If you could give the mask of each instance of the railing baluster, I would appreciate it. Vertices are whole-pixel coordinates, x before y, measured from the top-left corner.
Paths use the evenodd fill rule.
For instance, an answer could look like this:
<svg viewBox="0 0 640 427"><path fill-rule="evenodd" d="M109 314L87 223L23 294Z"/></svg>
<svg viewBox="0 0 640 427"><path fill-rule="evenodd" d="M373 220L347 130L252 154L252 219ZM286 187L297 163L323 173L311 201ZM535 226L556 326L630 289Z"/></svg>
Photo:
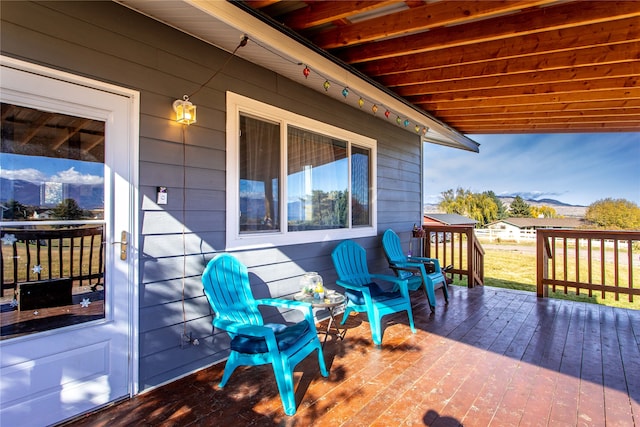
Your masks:
<svg viewBox="0 0 640 427"><path fill-rule="evenodd" d="M591 243L591 239L587 239L587 280L589 283L593 283L593 255L591 252L592 248L593 250L593 245ZM589 295L590 299L593 296L591 290L591 288L589 288Z"/></svg>
<svg viewBox="0 0 640 427"><path fill-rule="evenodd" d="M602 298L604 299L606 294L605 279L606 270L605 245L605 241L604 239L600 239L600 259L601 271L601 275L602 293Z"/></svg>
<svg viewBox="0 0 640 427"><path fill-rule="evenodd" d="M614 286L619 289L619 263L618 244L618 240L616 237L614 240ZM615 300L619 302L619 291L620 290L616 289L615 296Z"/></svg>
<svg viewBox="0 0 640 427"><path fill-rule="evenodd" d="M634 285L633 276L633 247L632 242L629 238L627 241L627 252L628 260L627 258L628 266L628 286L630 290L633 289L633 283ZM628 298L629 302L633 302L633 293L629 292Z"/></svg>
<svg viewBox="0 0 640 427"><path fill-rule="evenodd" d="M580 261L579 246L580 246L579 237L573 240L575 240L575 260L576 258L575 267L575 272L576 280L575 278L576 283L580 283L580 269L579 271L580 264L579 259ZM580 295L580 289L577 285L576 288L576 295Z"/></svg>

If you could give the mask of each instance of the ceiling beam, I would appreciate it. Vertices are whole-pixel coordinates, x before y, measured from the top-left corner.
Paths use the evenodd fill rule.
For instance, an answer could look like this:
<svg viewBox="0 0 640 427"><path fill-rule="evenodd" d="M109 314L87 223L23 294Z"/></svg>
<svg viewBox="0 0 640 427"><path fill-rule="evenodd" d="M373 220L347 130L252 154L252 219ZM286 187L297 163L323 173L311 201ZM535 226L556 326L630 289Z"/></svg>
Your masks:
<svg viewBox="0 0 640 427"><path fill-rule="evenodd" d="M533 85L565 83L572 83L578 81L585 82L593 80L608 79L615 77L638 77L640 73L640 61L635 62L619 63L613 68L610 64L588 65L564 68L487 76L480 76L464 79L449 79L442 81L438 81L431 79L426 83L419 83L397 87L393 90L402 96L410 96L424 94L463 92L474 90L514 87L525 89Z"/></svg>
<svg viewBox="0 0 640 427"><path fill-rule="evenodd" d="M295 30L302 30L316 26L325 24L345 18L351 15L357 14L381 8L398 3L398 1L388 0L382 1L315 1L311 2L305 7L278 17L277 19L289 27Z"/></svg>
<svg viewBox="0 0 640 427"><path fill-rule="evenodd" d="M538 124L530 123L518 125L497 123L493 125L466 128L460 125L460 131L470 134L521 134L544 133L548 134L555 133L600 133L623 132L638 132L640 129L636 123L622 122L623 123L614 122L610 123L588 123L564 124Z"/></svg>
<svg viewBox="0 0 640 427"><path fill-rule="evenodd" d="M458 117L490 116L495 118L496 115L520 114L526 115L551 113L549 114L558 114L587 113L591 111L599 111L610 112L604 114L616 114L621 110L633 110L640 107L640 98L625 100L615 100L584 102L562 103L546 103L510 106L505 105L499 106L485 106L481 103L472 108L444 109L438 110L438 115L443 118Z"/></svg>
<svg viewBox="0 0 640 427"><path fill-rule="evenodd" d="M613 121L617 120L624 121L640 121L640 108L634 108L630 109L608 110L571 111L559 113L553 112L525 113L507 113L503 114L498 118L492 115L475 116L467 115L454 115L448 116L444 114L442 116L458 123L463 123L466 125L477 123L494 123L501 120L508 121L519 121L527 119L546 120L553 120L566 122L566 119L579 120L587 118L594 119L598 121Z"/></svg>
<svg viewBox="0 0 640 427"><path fill-rule="evenodd" d="M561 93L518 95L507 97L497 97L482 100L482 104L488 106L500 106L529 105L555 103L565 103L609 100L632 99L640 99L640 88L627 88L592 91ZM432 101L428 96L419 96L412 99L414 103L427 111L433 112L437 114L438 110L476 107L479 101L475 99L437 100L439 101Z"/></svg>
<svg viewBox="0 0 640 427"><path fill-rule="evenodd" d="M640 1L620 1L602 2L583 1L579 2L570 2L529 11L516 15L488 19L457 26L438 28L427 32L370 43L365 46L355 46L334 51L334 54L346 62L351 64L441 49L502 39L596 23L640 16Z"/></svg>
<svg viewBox="0 0 640 427"><path fill-rule="evenodd" d="M465 2L444 0L397 12L391 15L387 15L323 31L309 38L317 45L328 50L382 39L464 22L473 19L481 19L533 7L552 3L557 0L500 1L489 1Z"/></svg>
<svg viewBox="0 0 640 427"><path fill-rule="evenodd" d="M415 54L401 57L369 62L358 66L359 70L367 75L378 76L399 74L400 79L406 72L440 68L454 65L459 66L495 60L517 59L528 56L555 53L589 47L604 46L635 41L640 41L640 19L636 18L625 19L539 33L499 40L438 50L428 53ZM393 85L393 80L390 76L388 82Z"/></svg>
<svg viewBox="0 0 640 427"><path fill-rule="evenodd" d="M420 82L450 82L458 80L472 80L484 77L499 77L511 74L535 73L537 71L544 71L570 69L579 66L581 71L590 66L605 66L609 64L625 64L632 70L632 74L640 75L640 59L630 59L630 54L635 51L636 55L640 54L640 42L633 42L605 47L588 48L545 55L538 55L522 58L518 61L502 60L491 61L464 66L445 67L438 69L411 73L407 73L405 83ZM394 85L398 94L403 92L399 80L395 78ZM381 83L389 85L389 81L385 79L380 79ZM580 79L579 75L574 79ZM469 82L470 87L474 83ZM409 88L405 93L410 92Z"/></svg>
<svg viewBox="0 0 640 427"><path fill-rule="evenodd" d="M415 95L423 101L428 99L430 102L449 101L454 101L460 99L469 100L471 99L482 100L489 98L498 98L519 96L523 97L540 94L546 94L581 93L587 91L599 91L613 89L640 87L640 76L634 76L597 79L584 81L581 80L565 82L537 84L532 82L530 85L484 88L453 92L443 92L420 95Z"/></svg>

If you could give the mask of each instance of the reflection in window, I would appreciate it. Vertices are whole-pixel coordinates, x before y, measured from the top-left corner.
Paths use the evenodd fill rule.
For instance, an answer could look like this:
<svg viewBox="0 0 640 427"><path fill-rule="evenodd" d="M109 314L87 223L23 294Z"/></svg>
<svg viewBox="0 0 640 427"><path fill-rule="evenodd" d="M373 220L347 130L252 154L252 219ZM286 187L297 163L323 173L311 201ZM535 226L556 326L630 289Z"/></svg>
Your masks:
<svg viewBox="0 0 640 427"><path fill-rule="evenodd" d="M339 229L371 225L370 201L371 185L371 149L351 145L346 141L293 126L287 126L286 145L286 188L280 187L281 161L281 133L279 124L240 114L240 175L240 234L282 230L279 202L282 198L281 191L286 193L287 231L294 232L317 230ZM349 148L351 153L349 162Z"/></svg>
<svg viewBox="0 0 640 427"><path fill-rule="evenodd" d="M287 156L288 160L287 186L288 202L288 231L295 231L319 229L345 228L347 224L348 212L348 171L347 148L346 142L334 139L315 133L290 126L288 130Z"/></svg>
<svg viewBox="0 0 640 427"><path fill-rule="evenodd" d="M321 241L375 236L377 232L377 219L374 195L376 191L376 140L371 138L228 92L227 97L228 122L227 143L227 248L241 248L310 243Z"/></svg>
<svg viewBox="0 0 640 427"><path fill-rule="evenodd" d="M1 103L0 176L0 250L2 270L0 285L0 317L2 328L1 339L5 339L80 323L104 317L104 223L104 189L105 123L101 121L40 110L12 104Z"/></svg>

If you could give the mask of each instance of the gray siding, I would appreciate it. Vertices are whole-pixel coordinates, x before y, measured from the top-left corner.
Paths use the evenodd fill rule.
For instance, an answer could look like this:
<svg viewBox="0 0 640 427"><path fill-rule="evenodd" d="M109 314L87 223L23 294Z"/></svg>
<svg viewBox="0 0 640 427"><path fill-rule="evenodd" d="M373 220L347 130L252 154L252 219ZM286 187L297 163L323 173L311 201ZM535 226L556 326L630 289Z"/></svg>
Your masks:
<svg viewBox="0 0 640 427"><path fill-rule="evenodd" d="M224 359L227 354L227 338L221 334L212 334L210 310L202 292L200 276L206 262L225 247L225 92L229 90L378 140L378 234L390 227L401 233L407 245L410 227L421 220L420 138L402 128L301 86L272 72L237 58L232 59L222 73L192 99L198 106L198 123L188 128L183 142L180 127L172 122L171 102L186 93L192 93L227 59L227 53L111 2L1 2L1 48L3 54L138 90L141 94L140 133L140 275L139 282L140 304L140 388L149 388ZM235 253L249 268L256 296L286 296L297 291L300 271L318 271L329 285L336 278L329 255L337 242L318 243ZM388 272L378 237L360 240L367 250L374 271ZM187 329L200 339L200 346L183 349L178 345L183 325L182 295L183 275ZM169 204L162 206L153 204L157 185L168 186Z"/></svg>

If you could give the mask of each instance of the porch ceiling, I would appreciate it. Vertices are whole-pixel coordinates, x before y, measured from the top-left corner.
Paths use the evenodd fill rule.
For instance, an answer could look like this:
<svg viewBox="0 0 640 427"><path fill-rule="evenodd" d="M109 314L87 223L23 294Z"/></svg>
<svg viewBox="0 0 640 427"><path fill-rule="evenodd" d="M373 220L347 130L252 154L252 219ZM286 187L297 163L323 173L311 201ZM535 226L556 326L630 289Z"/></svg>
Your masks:
<svg viewBox="0 0 640 427"><path fill-rule="evenodd" d="M495 133L634 132L640 131L640 1L523 0L519 1L311 1L245 0L240 4L259 13L273 25L293 32L384 86L414 105L465 134Z"/></svg>

